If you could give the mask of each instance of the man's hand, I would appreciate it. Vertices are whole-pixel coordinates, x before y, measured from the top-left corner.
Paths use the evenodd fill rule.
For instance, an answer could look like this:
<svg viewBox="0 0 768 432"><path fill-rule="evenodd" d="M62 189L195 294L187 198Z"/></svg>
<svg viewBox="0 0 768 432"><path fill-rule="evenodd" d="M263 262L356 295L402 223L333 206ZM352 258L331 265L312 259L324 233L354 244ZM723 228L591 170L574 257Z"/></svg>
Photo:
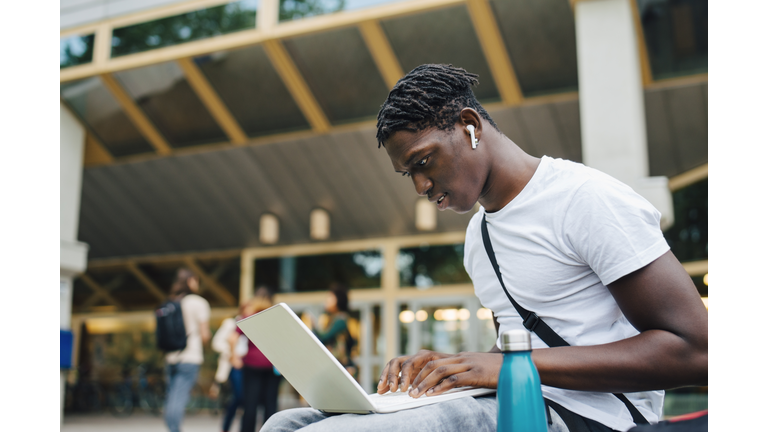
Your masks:
<svg viewBox="0 0 768 432"><path fill-rule="evenodd" d="M377 392L382 394L388 391L396 391L398 387L404 391L411 387L410 396L416 398L425 394L429 396L438 395L453 388L467 386L490 388L496 388L498 376L501 367L502 359L501 354L493 353L461 353L453 355L423 350L413 356L405 356L392 359L385 367L382 373Z"/></svg>

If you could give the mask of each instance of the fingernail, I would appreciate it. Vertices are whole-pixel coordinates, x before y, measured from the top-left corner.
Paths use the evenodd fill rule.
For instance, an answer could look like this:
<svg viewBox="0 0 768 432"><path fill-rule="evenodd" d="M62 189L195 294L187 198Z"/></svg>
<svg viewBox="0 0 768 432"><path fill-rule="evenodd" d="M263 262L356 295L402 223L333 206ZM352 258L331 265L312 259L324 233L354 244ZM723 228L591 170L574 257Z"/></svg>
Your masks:
<svg viewBox="0 0 768 432"><path fill-rule="evenodd" d="M431 394L434 393L434 389L432 388L428 390L427 393L427 394Z"/></svg>

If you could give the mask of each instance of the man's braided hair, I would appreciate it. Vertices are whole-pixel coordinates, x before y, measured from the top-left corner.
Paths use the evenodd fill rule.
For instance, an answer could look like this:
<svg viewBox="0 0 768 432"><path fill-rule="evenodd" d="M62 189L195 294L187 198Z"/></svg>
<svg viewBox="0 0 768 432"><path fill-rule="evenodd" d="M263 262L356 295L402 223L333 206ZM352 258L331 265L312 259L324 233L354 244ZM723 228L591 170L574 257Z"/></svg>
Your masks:
<svg viewBox="0 0 768 432"><path fill-rule="evenodd" d="M479 83L477 75L451 65L433 64L425 64L415 68L396 83L379 111L377 119L377 139L380 147L393 133L402 130L417 132L434 126L441 130L448 130L458 121L461 110L467 107L474 109L498 131L498 127L477 100L471 88Z"/></svg>

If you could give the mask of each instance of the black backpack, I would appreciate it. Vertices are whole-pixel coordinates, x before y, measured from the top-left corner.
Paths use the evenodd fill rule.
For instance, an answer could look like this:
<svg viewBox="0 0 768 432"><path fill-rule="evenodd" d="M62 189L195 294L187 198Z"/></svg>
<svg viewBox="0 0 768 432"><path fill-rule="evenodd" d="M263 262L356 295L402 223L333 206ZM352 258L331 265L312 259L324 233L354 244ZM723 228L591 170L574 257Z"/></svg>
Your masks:
<svg viewBox="0 0 768 432"><path fill-rule="evenodd" d="M155 310L156 322L156 340L158 348L163 351L168 352L186 349L187 341L187 335L184 323L180 301L168 300L162 304Z"/></svg>

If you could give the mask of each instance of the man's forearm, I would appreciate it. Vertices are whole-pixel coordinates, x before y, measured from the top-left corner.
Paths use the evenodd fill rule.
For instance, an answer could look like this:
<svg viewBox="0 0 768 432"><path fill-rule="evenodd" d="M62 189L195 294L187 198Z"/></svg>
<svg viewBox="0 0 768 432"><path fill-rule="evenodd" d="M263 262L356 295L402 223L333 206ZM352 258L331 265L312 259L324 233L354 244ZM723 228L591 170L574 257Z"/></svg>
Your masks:
<svg viewBox="0 0 768 432"><path fill-rule="evenodd" d="M603 345L576 347L563 347L532 350L532 357L540 375L542 384L562 388L586 391L619 392L631 392L673 388L685 385L707 385L707 361L706 346L693 346L688 342L673 334L662 330L651 330L631 338Z"/></svg>

